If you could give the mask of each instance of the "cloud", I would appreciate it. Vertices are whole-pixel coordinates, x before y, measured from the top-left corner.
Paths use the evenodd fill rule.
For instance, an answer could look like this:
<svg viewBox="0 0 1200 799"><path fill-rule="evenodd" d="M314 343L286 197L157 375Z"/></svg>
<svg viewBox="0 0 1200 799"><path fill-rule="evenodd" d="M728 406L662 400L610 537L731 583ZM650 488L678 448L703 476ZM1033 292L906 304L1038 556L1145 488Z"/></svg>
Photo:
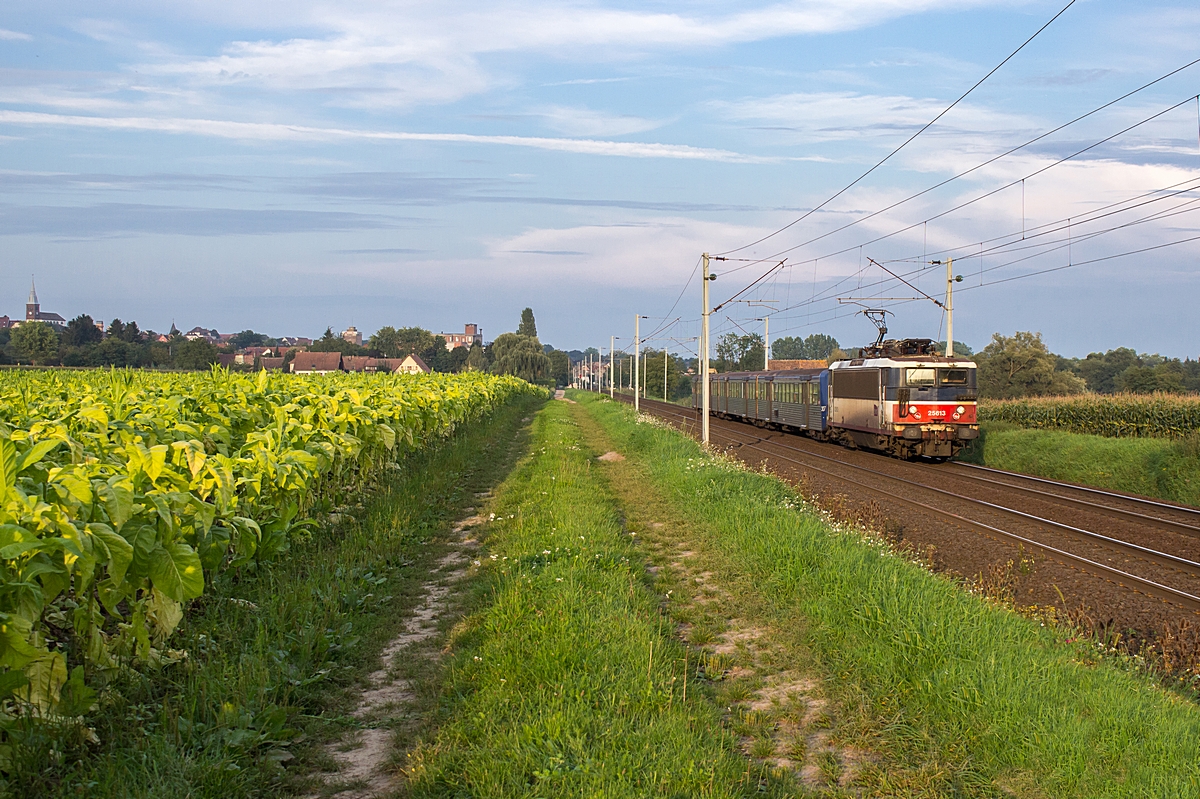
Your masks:
<svg viewBox="0 0 1200 799"><path fill-rule="evenodd" d="M17 41L32 41L33 37L31 35L19 32L0 28L0 40Z"/></svg>
<svg viewBox="0 0 1200 799"><path fill-rule="evenodd" d="M41 235L77 239L148 234L203 236L259 235L298 233L339 232L396 228L409 220L379 215L344 212L292 210L251 210L228 208L204 208L109 203L86 206L48 206L14 205L0 206L0 235Z"/></svg>
<svg viewBox="0 0 1200 799"><path fill-rule="evenodd" d="M458 2L427 3L394 1L354 7L336 2L295 3L282 14L277 6L237 12L255 19L248 27L264 31L308 29L314 34L230 42L217 55L164 57L137 64L139 73L206 87L250 86L275 90L320 92L328 104L376 109L455 100L491 89L506 81L488 71L485 60L498 54L539 54L577 61L605 62L641 57L648 53L699 47L714 47L800 35L825 34L853 30L936 9L995 4L1002 0L978 0L966 3L949 0L799 0L771 3L733 13L668 12L610 8L594 3L505 2L489 4ZM229 25L230 4L213 3L213 20Z"/></svg>
<svg viewBox="0 0 1200 799"><path fill-rule="evenodd" d="M795 93L734 101L719 101L709 104L729 119L768 123L754 128L759 130L784 131L799 134L804 142L824 142L868 139L882 134L911 133L926 124L945 108L946 101L898 95L861 94L852 92L822 92L818 93ZM964 103L959 105L929 133L955 133L986 132L989 137L1006 131L1031 129L1035 124L1026 118Z"/></svg>
<svg viewBox="0 0 1200 799"><path fill-rule="evenodd" d="M195 135L251 141L304 141L308 142L365 141L407 141L511 146L577 154L639 158L659 158L732 163L773 163L784 159L749 155L726 150L662 143L609 141L605 140L454 133L426 133L315 127L276 123L242 122L211 119L79 116L5 110L0 112L0 122L14 125L72 127L125 131L137 131Z"/></svg>
<svg viewBox="0 0 1200 799"><path fill-rule="evenodd" d="M585 108L558 106L549 106L540 110L538 114L550 128L564 134L572 136L618 136L648 131L663 126L664 121L654 120L628 115L616 115Z"/></svg>

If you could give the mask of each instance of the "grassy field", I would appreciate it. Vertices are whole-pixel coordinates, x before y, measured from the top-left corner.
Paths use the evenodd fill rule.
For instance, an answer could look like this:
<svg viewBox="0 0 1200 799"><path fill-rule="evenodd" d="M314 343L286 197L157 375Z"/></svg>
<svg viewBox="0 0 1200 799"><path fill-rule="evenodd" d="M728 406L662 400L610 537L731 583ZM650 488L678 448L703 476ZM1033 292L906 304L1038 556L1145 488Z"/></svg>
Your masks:
<svg viewBox="0 0 1200 799"><path fill-rule="evenodd" d="M140 676L133 672L110 693L105 703L90 720L100 743L65 746L34 730L11 739L8 754L15 772L6 789L19 797L136 797L148 799L275 796L312 787L303 776L322 764L322 742L357 724L350 716L356 688L376 665L379 649L396 634L432 566L446 549L442 543L452 520L481 492L501 481L513 462L504 455L540 401L527 395L493 413L489 419L465 427L438 448L411 456L338 525L315 530L310 540L295 545L285 560L222 575L212 594L184 618L173 644L190 652L186 660Z"/></svg>
<svg viewBox="0 0 1200 799"><path fill-rule="evenodd" d="M710 653L729 643L744 677L727 677L728 725L741 725L748 754L767 761L789 751L796 760L826 769L844 787L858 786L875 796L1195 797L1200 790L1200 709L1100 655L1089 645L981 599L853 531L834 532L824 520L798 506L799 498L779 480L705 457L694 442L671 430L633 421L630 409L592 396L573 395L599 424L590 436L595 450L611 445L629 460L608 466L612 488L621 498L630 529L646 540L662 565L660 588L672 585L671 612L697 647ZM794 687L792 704L779 698L781 683ZM827 719L807 721L817 707Z"/></svg>
<svg viewBox="0 0 1200 799"><path fill-rule="evenodd" d="M699 665L672 636L673 626L645 579L644 562L635 538L624 529L616 501L607 490L568 402L551 402L534 421L533 451L496 495L478 579L479 609L457 628L450 642L453 664L444 687L440 727L409 756L407 794L420 797L484 796L491 797L668 797L770 795L770 786L740 754L695 673Z"/></svg>
<svg viewBox="0 0 1200 799"><path fill-rule="evenodd" d="M981 437L959 456L959 460L1026 474L1141 495L1200 507L1200 437L1175 440L1160 438L1115 438L1053 430L1022 429L1002 421L981 424Z"/></svg>

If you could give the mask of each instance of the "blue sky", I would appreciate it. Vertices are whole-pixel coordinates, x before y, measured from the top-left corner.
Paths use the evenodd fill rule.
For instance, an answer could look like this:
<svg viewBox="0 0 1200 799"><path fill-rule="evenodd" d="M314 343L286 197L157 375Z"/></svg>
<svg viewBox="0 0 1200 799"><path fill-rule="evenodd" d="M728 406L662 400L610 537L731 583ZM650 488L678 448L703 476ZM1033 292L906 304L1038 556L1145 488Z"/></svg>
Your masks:
<svg viewBox="0 0 1200 799"><path fill-rule="evenodd" d="M0 11L0 313L20 314L34 272L45 311L137 320L145 328L257 329L275 335L318 335L326 328L416 325L447 333L477 321L488 338L516 327L521 307L534 307L542 340L567 349L608 343L610 334L631 338L634 314L681 319L663 334L685 340L698 332L699 282L688 283L699 254L739 248L794 220L844 186L943 109L1053 15L1063 3L824 0L773 3L323 2L7 2ZM955 337L981 348L993 332L1041 331L1053 350L1073 356L1122 345L1183 357L1200 355L1198 241L1109 258L1199 235L1196 192L1161 194L1200 185L1200 114L1194 100L1020 184L1020 179L1200 92L1200 64L1019 152L878 217L865 216L1032 138L1200 56L1200 9L1193 3L1079 1L1018 56L880 170L824 209L738 257L788 256L784 269L714 317L714 332L762 329L754 319L771 312L771 337L825 332L850 345L869 340L873 331L852 301L892 306L894 335L938 337L943 319L933 303L873 299L918 297L867 260L904 275L948 251L964 279L956 296ZM760 275L763 264L716 263L715 303ZM945 286L934 266L909 277L919 290L937 295ZM947 209L1015 181L1017 185L927 223ZM1068 269L1000 283L1005 278L1080 262ZM853 221L855 226L807 245L815 237Z"/></svg>

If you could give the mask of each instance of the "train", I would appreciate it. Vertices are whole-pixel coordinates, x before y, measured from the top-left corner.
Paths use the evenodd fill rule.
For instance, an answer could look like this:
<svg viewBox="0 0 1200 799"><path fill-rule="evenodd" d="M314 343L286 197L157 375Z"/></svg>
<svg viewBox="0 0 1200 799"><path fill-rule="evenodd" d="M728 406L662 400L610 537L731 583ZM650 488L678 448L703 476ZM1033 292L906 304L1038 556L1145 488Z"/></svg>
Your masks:
<svg viewBox="0 0 1200 799"><path fill-rule="evenodd" d="M978 435L976 364L965 358L943 357L931 339L882 340L859 351L859 357L836 361L822 369L770 370L710 374L710 413L718 418L738 420L856 448L874 450L907 459L922 457L938 460L949 459ZM700 377L693 381L693 406L701 411Z"/></svg>

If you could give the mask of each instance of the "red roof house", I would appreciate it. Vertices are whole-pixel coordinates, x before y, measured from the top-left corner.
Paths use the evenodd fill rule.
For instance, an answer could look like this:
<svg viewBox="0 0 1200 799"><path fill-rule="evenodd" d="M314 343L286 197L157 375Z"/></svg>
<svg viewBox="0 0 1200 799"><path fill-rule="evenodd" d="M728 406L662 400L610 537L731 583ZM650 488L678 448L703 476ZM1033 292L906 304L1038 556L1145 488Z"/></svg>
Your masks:
<svg viewBox="0 0 1200 799"><path fill-rule="evenodd" d="M298 352L291 363L291 371L296 374L323 374L342 371L342 354L337 352Z"/></svg>

